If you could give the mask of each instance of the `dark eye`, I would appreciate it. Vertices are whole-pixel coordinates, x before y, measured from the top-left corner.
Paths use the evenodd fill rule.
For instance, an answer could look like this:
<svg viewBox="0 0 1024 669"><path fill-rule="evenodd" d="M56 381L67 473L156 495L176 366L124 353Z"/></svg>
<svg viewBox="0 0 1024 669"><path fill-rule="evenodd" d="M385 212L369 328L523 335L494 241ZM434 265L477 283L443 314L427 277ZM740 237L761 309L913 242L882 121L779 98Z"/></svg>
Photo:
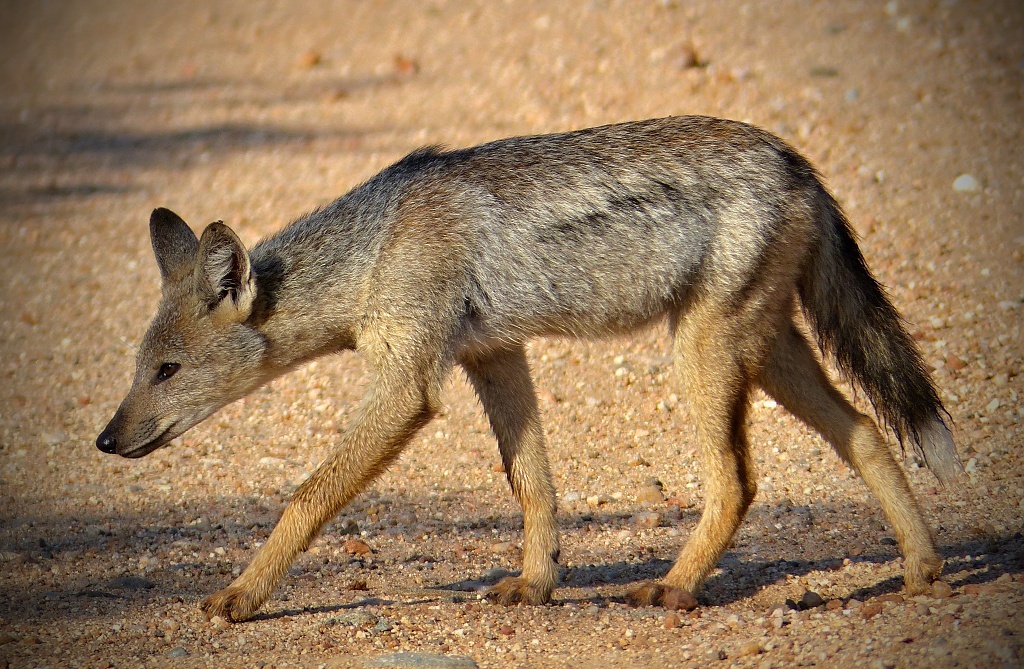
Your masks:
<svg viewBox="0 0 1024 669"><path fill-rule="evenodd" d="M180 363L163 363L158 370L156 377L157 382L165 381L174 375L180 368Z"/></svg>

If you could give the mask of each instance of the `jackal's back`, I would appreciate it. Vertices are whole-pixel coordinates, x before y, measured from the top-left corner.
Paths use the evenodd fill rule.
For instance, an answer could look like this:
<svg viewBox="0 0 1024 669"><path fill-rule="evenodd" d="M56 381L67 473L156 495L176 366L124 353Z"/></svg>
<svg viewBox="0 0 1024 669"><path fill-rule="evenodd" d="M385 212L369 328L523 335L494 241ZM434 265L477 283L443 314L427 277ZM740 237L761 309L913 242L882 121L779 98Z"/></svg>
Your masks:
<svg viewBox="0 0 1024 669"><path fill-rule="evenodd" d="M424 252L404 263L403 271L413 276L422 271L425 284L437 284L425 274L442 264L462 295L457 296L469 331L484 339L520 340L542 334L596 335L635 328L686 302L697 290L738 291L766 267L761 260L771 245L781 243L806 248L817 236L813 223L823 189L810 165L782 140L747 124L705 117L676 117L598 127L569 133L505 139L472 148L447 151L432 147L414 152L323 209L301 219L252 251L257 273L285 265L303 264L305 271L279 271L295 284L280 289L316 297L317 302L350 303L354 284L371 285L375 267L388 262L387 253L396 243L421 243Z"/></svg>
<svg viewBox="0 0 1024 669"><path fill-rule="evenodd" d="M744 124L702 117L683 117L608 126L571 133L509 139L461 151L419 153L423 193L443 192L452 214L436 224L457 226L467 250L466 265L472 288L467 298L481 329L505 333L586 335L633 328L687 302L694 290L740 291L754 272L766 270L760 259L772 242L806 245L814 235L805 228L813 226L814 201L824 192L811 167L794 151L774 136Z"/></svg>

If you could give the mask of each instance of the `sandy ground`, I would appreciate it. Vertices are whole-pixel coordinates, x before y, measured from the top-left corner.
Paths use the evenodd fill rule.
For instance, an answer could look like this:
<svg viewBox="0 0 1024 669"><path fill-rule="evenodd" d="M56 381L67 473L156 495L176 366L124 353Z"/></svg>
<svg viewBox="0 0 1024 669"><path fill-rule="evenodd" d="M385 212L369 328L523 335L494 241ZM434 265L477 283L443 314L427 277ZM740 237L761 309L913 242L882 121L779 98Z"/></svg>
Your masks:
<svg viewBox="0 0 1024 669"><path fill-rule="evenodd" d="M4 3L0 9L0 648L0 667L318 667L400 650L471 656L480 667L606 667L719 666L1014 667L1024 659L1024 482L1021 458L1024 380L1020 326L1024 299L1024 6L1017 2L533 2ZM265 539L292 490L331 449L366 384L365 367L355 354L322 359L227 408L165 449L137 462L100 454L92 442L130 385L135 347L160 295L146 224L153 206L170 206L197 226L223 218L249 243L350 188L409 151L428 142L462 146L500 137L681 113L701 113L752 121L789 139L818 165L854 221L870 264L906 315L942 390L970 476L965 492L938 490L933 476L907 461L907 472L944 553L950 593L904 598L900 560L888 525L864 486L814 434L760 396L750 425L762 485L750 515L690 617L623 605L628 585L664 572L696 520L703 501L689 421L666 366L667 340L663 330L595 343L540 341L530 347L560 498L564 575L552 606L501 608L480 600L479 587L518 567L521 525L481 411L461 374L448 385L445 413L419 435L398 464L331 524L288 574L258 620L234 626L211 626L196 609L200 598L227 584ZM803 612L780 606L809 590L829 603ZM373 550L368 556L345 552L353 532ZM674 506L642 492L656 478ZM660 527L643 525L641 513L659 513Z"/></svg>

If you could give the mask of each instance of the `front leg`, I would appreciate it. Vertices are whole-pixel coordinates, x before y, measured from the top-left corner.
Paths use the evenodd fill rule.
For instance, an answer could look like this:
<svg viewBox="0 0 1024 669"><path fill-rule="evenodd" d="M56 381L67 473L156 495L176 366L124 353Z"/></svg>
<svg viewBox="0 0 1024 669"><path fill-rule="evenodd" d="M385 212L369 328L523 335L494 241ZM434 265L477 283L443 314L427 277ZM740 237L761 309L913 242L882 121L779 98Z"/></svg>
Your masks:
<svg viewBox="0 0 1024 669"><path fill-rule="evenodd" d="M485 357L463 361L463 366L483 405L497 439L507 477L513 493L524 512L524 563L521 576L505 578L491 589L489 597L503 604L523 603L540 604L548 602L557 579L558 535L555 514L556 509L555 496L536 399L524 350L520 347L490 353Z"/></svg>
<svg viewBox="0 0 1024 669"><path fill-rule="evenodd" d="M344 436L338 448L298 489L266 543L243 573L229 586L205 599L200 606L208 618L219 616L231 621L241 621L252 617L266 600L298 554L305 550L324 524L329 521L357 494L388 467L418 429L428 422L434 411L430 395L436 384L415 373L396 373L381 375L365 399L360 413Z"/></svg>

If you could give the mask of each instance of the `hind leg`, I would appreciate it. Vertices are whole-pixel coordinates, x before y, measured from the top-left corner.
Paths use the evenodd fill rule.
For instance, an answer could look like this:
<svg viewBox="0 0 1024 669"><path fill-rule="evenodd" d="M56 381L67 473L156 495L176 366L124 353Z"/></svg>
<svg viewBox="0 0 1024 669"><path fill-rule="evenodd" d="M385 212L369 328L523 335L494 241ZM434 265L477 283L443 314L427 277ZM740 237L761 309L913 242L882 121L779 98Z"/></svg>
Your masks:
<svg viewBox="0 0 1024 669"><path fill-rule="evenodd" d="M781 332L761 373L760 383L764 390L792 413L820 433L833 447L841 458L859 474L879 501L886 516L893 528L905 558L905 582L908 592L915 594L925 591L941 572L943 563L936 550L931 535L902 470L890 452L874 422L854 408L831 383L803 335L792 324Z"/></svg>
<svg viewBox="0 0 1024 669"><path fill-rule="evenodd" d="M692 314L678 324L674 344L675 356L696 427L706 498L702 517L671 570L661 582L644 584L630 593L630 600L637 605L661 604L669 608L692 608L696 606L695 594L728 546L754 498L756 487L745 427L751 380L748 376L750 366L742 357L754 349L747 333L729 332L730 322L723 318Z"/></svg>

